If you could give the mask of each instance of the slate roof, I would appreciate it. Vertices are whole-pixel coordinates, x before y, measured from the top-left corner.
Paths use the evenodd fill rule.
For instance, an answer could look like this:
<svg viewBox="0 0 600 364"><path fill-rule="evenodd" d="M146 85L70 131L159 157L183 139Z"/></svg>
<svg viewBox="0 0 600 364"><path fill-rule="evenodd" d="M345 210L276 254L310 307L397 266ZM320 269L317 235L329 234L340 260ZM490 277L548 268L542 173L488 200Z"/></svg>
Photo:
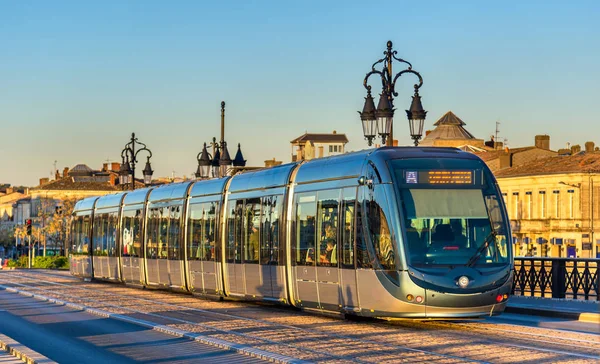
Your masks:
<svg viewBox="0 0 600 364"><path fill-rule="evenodd" d="M437 127L425 137L421 143L425 142L426 145L438 139L447 140L464 140L477 139L462 126L467 125L463 121L450 111L449 111L433 124Z"/></svg>
<svg viewBox="0 0 600 364"><path fill-rule="evenodd" d="M324 134L312 133L305 133L305 134L291 141L290 143L302 143L308 141L319 143L348 143L348 140L345 134L331 133Z"/></svg>
<svg viewBox="0 0 600 364"><path fill-rule="evenodd" d="M491 151L475 153L478 156L485 162L499 158L501 155L506 154L505 150L498 149L500 150L491 150ZM509 149L509 152L515 154L534 149L537 148L534 146L528 146L530 147L525 147Z"/></svg>
<svg viewBox="0 0 600 364"><path fill-rule="evenodd" d="M69 177L70 176L92 176L94 171L91 168L84 164L79 164L75 166L68 172Z"/></svg>
<svg viewBox="0 0 600 364"><path fill-rule="evenodd" d="M116 186L112 186L106 182L91 181L83 182L75 182L73 177L66 177L68 178L63 178L49 182L41 186L34 188L36 190L80 190L103 191L120 191Z"/></svg>
<svg viewBox="0 0 600 364"><path fill-rule="evenodd" d="M503 169L495 172L495 176L499 178L506 177L512 177L532 175L560 174L565 173L600 173L600 153L596 152L590 153L585 152L570 156L556 156L533 160L527 163L514 167Z"/></svg>

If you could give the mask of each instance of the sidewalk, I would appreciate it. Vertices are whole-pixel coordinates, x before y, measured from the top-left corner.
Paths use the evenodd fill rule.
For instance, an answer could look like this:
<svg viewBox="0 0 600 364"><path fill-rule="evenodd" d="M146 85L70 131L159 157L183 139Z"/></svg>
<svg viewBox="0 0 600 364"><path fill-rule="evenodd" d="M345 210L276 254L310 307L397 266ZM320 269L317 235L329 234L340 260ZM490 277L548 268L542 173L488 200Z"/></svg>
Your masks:
<svg viewBox="0 0 600 364"><path fill-rule="evenodd" d="M532 315L562 318L596 323L600 323L600 302L596 301L589 301L566 299L543 298L539 297L521 296L511 296L508 301L505 312Z"/></svg>
<svg viewBox="0 0 600 364"><path fill-rule="evenodd" d="M9 364L24 363L39 364L55 364L55 362L15 341L10 337L0 334L0 364Z"/></svg>

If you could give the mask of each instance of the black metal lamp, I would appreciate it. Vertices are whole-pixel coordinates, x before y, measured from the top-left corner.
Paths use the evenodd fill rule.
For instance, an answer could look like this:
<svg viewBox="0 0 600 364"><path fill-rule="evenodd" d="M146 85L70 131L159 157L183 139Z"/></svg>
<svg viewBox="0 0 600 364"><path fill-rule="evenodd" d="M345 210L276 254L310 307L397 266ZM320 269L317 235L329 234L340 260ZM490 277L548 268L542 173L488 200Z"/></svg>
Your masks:
<svg viewBox="0 0 600 364"><path fill-rule="evenodd" d="M129 159L128 156L126 161L123 157L122 162L119 173L120 175L120 181L119 181L121 185L125 186L130 182L129 180L131 173L131 168L129 163Z"/></svg>
<svg viewBox="0 0 600 364"><path fill-rule="evenodd" d="M232 165L232 161L228 152L227 145L227 144L224 140L222 143L222 151L221 156L219 160L220 169L221 171L220 176L223 177L227 174L227 168Z"/></svg>
<svg viewBox="0 0 600 364"><path fill-rule="evenodd" d="M369 88L367 96L365 98L365 102L362 113L359 112L362 123L364 136L367 141L370 147L377 133L376 112L374 101Z"/></svg>
<svg viewBox="0 0 600 364"><path fill-rule="evenodd" d="M386 144L386 139L390 136L393 119L394 109L388 96L385 92L381 94L376 112L377 120L377 129L379 134L382 139L382 144Z"/></svg>
<svg viewBox="0 0 600 364"><path fill-rule="evenodd" d="M144 184L147 186L151 184L152 180L153 171L150 164L150 157L147 157L147 162L144 169L143 168Z"/></svg>
<svg viewBox="0 0 600 364"><path fill-rule="evenodd" d="M418 93L418 89L415 89L415 93L412 98L412 102L409 110L406 110L407 115L409 122L410 131L411 137L414 141L415 146L418 146L419 140L421 139L423 132L424 121L425 121L427 111L422 108L421 98Z"/></svg>
<svg viewBox="0 0 600 364"><path fill-rule="evenodd" d="M220 157L220 153L218 145L216 146L215 147L215 151L213 159L211 161L212 174L213 178L218 178L219 176L219 168L220 164L219 163Z"/></svg>
<svg viewBox="0 0 600 364"><path fill-rule="evenodd" d="M206 144L205 142L204 145L199 157L197 157L198 163L198 168L196 173L195 174L196 178L204 179L208 178L209 172L210 172L211 162L207 149Z"/></svg>
<svg viewBox="0 0 600 364"><path fill-rule="evenodd" d="M241 145L242 144L238 143L238 149L234 159L233 162L232 161L234 167L244 167L246 164L246 159L245 161L241 150Z"/></svg>

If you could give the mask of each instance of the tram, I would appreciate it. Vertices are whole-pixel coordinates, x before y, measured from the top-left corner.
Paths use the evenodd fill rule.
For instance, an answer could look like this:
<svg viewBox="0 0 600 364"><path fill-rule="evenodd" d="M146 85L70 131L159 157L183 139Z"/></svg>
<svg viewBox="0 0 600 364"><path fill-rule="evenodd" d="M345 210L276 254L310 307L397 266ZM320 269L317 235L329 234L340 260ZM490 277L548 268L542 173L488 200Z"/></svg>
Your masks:
<svg viewBox="0 0 600 364"><path fill-rule="evenodd" d="M72 233L70 264L72 274L81 278L116 281L132 285L189 292L207 298L271 301L304 309L372 317L457 318L499 314L504 310L513 280L512 242L506 209L496 181L487 166L475 155L452 148L420 147L384 147L298 163L292 163L223 178L171 184L81 200L75 206Z"/></svg>

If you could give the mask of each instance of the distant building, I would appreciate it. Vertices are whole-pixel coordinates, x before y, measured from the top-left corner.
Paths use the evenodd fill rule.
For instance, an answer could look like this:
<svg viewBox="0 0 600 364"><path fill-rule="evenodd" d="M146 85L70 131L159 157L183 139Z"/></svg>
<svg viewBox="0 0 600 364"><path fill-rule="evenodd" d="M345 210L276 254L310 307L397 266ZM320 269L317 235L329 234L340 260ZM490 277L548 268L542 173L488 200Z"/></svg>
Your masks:
<svg viewBox="0 0 600 364"><path fill-rule="evenodd" d="M448 111L433 125L437 127L432 131L426 132L426 136L418 145L423 146L450 147L455 147L467 150L468 151L480 151L487 150L483 139L479 139L475 137L463 127L467 124L464 122L451 111Z"/></svg>
<svg viewBox="0 0 600 364"><path fill-rule="evenodd" d="M534 145L530 146L510 149L511 148L506 148L498 150L484 151L475 153L487 164L490 169L494 172L507 168L516 167L538 159L552 157L559 154L555 151L550 150L550 137L547 135L536 135Z"/></svg>
<svg viewBox="0 0 600 364"><path fill-rule="evenodd" d="M498 170L495 173L507 207L513 234L516 243L515 249L516 255L526 255L556 257L600 257L600 234L595 232L600 226L600 152L594 150L593 143L586 143L589 150L568 155L532 159L515 166Z"/></svg>
<svg viewBox="0 0 600 364"><path fill-rule="evenodd" d="M335 130L330 134L326 134L306 133L290 142L292 149L292 161L307 160L341 154L345 152L345 145L349 142L345 134L338 134Z"/></svg>

